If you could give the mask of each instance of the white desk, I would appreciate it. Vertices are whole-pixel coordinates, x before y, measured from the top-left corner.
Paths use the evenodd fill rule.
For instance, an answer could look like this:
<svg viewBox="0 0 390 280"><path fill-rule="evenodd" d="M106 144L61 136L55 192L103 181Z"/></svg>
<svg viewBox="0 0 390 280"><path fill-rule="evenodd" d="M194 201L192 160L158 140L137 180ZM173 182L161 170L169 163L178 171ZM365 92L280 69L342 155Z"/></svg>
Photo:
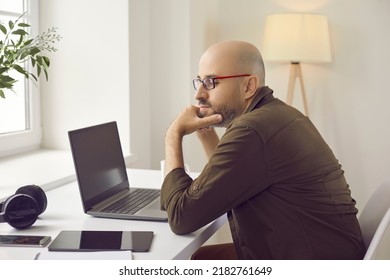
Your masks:
<svg viewBox="0 0 390 280"><path fill-rule="evenodd" d="M54 239L58 234L62 230L151 230L155 233L150 252L144 253L133 253L133 259L148 260L181 259L188 259L192 253L211 237L226 221L226 215L223 216L192 234L180 236L172 233L167 222L159 222L139 221L112 219L95 218L83 213L77 182L76 181L46 192L48 203L47 209L39 218L31 228L22 231L14 229L6 223L0 224L0 234L45 235L49 235ZM157 170L128 169L128 174L131 186L135 186L157 188L161 187L161 173ZM46 251L48 247L42 248L30 248L0 247L0 259L16 260L19 259L33 259L38 252Z"/></svg>

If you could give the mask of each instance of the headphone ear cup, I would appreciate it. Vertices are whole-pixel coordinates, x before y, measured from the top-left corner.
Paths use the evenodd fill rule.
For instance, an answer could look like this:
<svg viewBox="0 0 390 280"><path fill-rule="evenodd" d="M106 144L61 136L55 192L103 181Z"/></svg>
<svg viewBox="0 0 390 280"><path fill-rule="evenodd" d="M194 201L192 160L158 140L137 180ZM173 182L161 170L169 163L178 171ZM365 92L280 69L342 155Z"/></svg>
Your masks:
<svg viewBox="0 0 390 280"><path fill-rule="evenodd" d="M41 187L34 185L26 185L28 186L23 186L19 188L16 192L16 194L25 194L32 197L36 202L37 204L39 213L37 214L39 215L45 211L47 206L47 198L45 193Z"/></svg>
<svg viewBox="0 0 390 280"><path fill-rule="evenodd" d="M29 227L34 224L38 217L38 206L35 200L30 196L26 194L15 194L7 199L4 203L3 207L5 212L1 213L2 217L2 221L6 222L13 227L17 229L25 229Z"/></svg>

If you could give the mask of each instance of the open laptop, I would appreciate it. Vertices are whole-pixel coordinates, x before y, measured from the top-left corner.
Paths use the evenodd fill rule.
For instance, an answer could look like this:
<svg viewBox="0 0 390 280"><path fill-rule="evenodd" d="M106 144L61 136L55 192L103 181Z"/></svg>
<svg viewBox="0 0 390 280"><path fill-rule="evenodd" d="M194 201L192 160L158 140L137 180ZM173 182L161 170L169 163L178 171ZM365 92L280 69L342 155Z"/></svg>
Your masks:
<svg viewBox="0 0 390 280"><path fill-rule="evenodd" d="M160 210L160 190L156 189L138 188L130 187L125 164L116 121L106 123L70 131L68 133L76 174L83 206L85 213L96 217L160 221L167 221L167 216L166 212Z"/></svg>

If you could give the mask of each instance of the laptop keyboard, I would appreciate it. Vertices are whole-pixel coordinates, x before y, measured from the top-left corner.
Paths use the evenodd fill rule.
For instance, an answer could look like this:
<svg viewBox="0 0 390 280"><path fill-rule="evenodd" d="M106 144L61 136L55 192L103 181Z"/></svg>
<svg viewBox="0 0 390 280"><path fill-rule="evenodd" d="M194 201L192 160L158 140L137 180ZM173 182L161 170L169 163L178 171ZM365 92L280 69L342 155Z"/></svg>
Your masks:
<svg viewBox="0 0 390 280"><path fill-rule="evenodd" d="M108 206L103 209L102 212L110 213L131 214L135 213L144 207L155 199L160 195L160 190L156 189L135 189L133 191L111 205Z"/></svg>

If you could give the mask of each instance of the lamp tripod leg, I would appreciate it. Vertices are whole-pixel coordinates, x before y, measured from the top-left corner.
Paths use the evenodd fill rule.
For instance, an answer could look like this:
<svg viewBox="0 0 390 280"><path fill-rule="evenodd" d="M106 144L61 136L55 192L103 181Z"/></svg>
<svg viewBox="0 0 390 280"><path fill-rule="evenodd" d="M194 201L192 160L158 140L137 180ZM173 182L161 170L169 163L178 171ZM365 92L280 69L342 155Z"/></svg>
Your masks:
<svg viewBox="0 0 390 280"><path fill-rule="evenodd" d="M302 71L301 66L302 65L298 64L299 65L298 70L298 77L300 81L301 90L303 102L304 108L304 112L307 117L308 115L308 107L306 95L305 90L303 79Z"/></svg>
<svg viewBox="0 0 390 280"><path fill-rule="evenodd" d="M304 112L307 117L308 115L308 107L306 95L304 85L301 66L300 63L294 62L293 61L290 65L290 74L288 88L287 98L286 102L288 105L292 105L292 104L294 93L296 79L299 79L301 90L304 108Z"/></svg>
<svg viewBox="0 0 390 280"><path fill-rule="evenodd" d="M286 103L289 105L292 105L292 103L294 92L296 77L296 64L291 63L290 68L290 74L288 88L287 99Z"/></svg>

